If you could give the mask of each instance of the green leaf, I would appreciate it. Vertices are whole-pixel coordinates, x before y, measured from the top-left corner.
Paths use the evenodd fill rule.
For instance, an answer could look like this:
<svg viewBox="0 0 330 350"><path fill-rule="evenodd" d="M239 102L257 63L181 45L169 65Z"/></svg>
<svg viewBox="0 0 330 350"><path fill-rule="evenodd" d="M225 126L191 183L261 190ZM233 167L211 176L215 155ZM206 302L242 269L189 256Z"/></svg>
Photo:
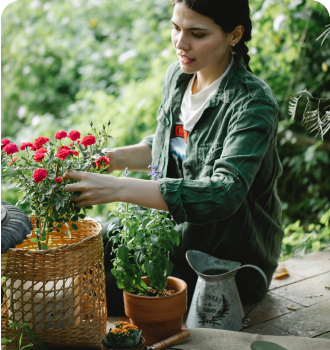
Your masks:
<svg viewBox="0 0 330 350"><path fill-rule="evenodd" d="M78 216L80 219L84 219L85 218L85 214L78 214Z"/></svg>
<svg viewBox="0 0 330 350"><path fill-rule="evenodd" d="M13 327L19 327L19 325L13 322L8 324L10 325L8 326Z"/></svg>
<svg viewBox="0 0 330 350"><path fill-rule="evenodd" d="M48 250L49 249L46 244L42 243L41 246L42 250Z"/></svg>
<svg viewBox="0 0 330 350"><path fill-rule="evenodd" d="M24 325L24 328L29 339L33 342L35 341L35 335L31 329L27 324L25 327Z"/></svg>
<svg viewBox="0 0 330 350"><path fill-rule="evenodd" d="M154 263L150 260L146 260L144 264L145 269L148 275L151 275L154 265Z"/></svg>
<svg viewBox="0 0 330 350"><path fill-rule="evenodd" d="M27 215L31 214L32 212L32 210L26 210L23 212Z"/></svg>
<svg viewBox="0 0 330 350"><path fill-rule="evenodd" d="M112 346L113 348L113 344L110 342L109 341L105 335L103 335L103 339L104 345L110 349Z"/></svg>
<svg viewBox="0 0 330 350"><path fill-rule="evenodd" d="M31 242L36 243L38 243L39 240L36 238L31 238Z"/></svg>
<svg viewBox="0 0 330 350"><path fill-rule="evenodd" d="M128 248L124 245L121 245L118 250L118 255L117 253L118 258L124 262L127 262L128 258L128 254L129 252Z"/></svg>
<svg viewBox="0 0 330 350"><path fill-rule="evenodd" d="M71 222L71 226L73 230L78 230L78 226L76 224L72 223Z"/></svg>
<svg viewBox="0 0 330 350"><path fill-rule="evenodd" d="M124 289L125 288L123 282L119 280L117 280L117 285L119 289Z"/></svg>
<svg viewBox="0 0 330 350"><path fill-rule="evenodd" d="M166 263L166 268L164 272L164 276L166 277L170 276L174 267L174 265L171 261L167 260Z"/></svg>
<svg viewBox="0 0 330 350"><path fill-rule="evenodd" d="M11 343L11 340L3 338L1 338L1 343Z"/></svg>
<svg viewBox="0 0 330 350"><path fill-rule="evenodd" d="M153 244L157 246L159 246L159 244L158 237L155 235L153 235L149 237L149 241Z"/></svg>
<svg viewBox="0 0 330 350"><path fill-rule="evenodd" d="M127 271L126 271L124 279L124 285L126 290L128 291L132 291L132 286L134 277L134 273L130 270L129 270Z"/></svg>

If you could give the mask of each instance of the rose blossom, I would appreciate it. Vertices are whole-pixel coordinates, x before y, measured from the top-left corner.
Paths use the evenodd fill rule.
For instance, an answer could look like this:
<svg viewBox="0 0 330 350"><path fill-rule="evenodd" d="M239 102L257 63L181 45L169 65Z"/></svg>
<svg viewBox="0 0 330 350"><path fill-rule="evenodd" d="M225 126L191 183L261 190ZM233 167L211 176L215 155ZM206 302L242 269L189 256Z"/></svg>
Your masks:
<svg viewBox="0 0 330 350"><path fill-rule="evenodd" d="M76 145L79 145L81 142L79 138L77 141L76 139ZM70 142L70 147L75 146L75 144L73 141L71 144Z"/></svg>
<svg viewBox="0 0 330 350"><path fill-rule="evenodd" d="M88 145L92 145L95 144L96 141L94 136L92 135L88 135L86 136L81 140L81 144L83 144L86 148Z"/></svg>
<svg viewBox="0 0 330 350"><path fill-rule="evenodd" d="M23 142L19 147L19 149L23 151L24 150L28 147L29 147L33 148L33 144L29 142Z"/></svg>
<svg viewBox="0 0 330 350"><path fill-rule="evenodd" d="M96 162L95 162L97 167L99 168L100 167L103 165L105 165L109 164L109 160L110 162L109 158L105 157L106 156L101 156L101 158L100 156Z"/></svg>
<svg viewBox="0 0 330 350"><path fill-rule="evenodd" d="M64 180L63 179L62 177L57 177L59 178L55 178L54 181L58 183L60 183Z"/></svg>
<svg viewBox="0 0 330 350"><path fill-rule="evenodd" d="M34 182L37 182L38 183L42 181L46 178L47 174L47 173L46 169L40 168L39 168L35 170L33 174L33 178Z"/></svg>
<svg viewBox="0 0 330 350"><path fill-rule="evenodd" d="M69 147L65 145L64 145L60 147L59 147L58 151L65 150L70 150L70 147Z"/></svg>
<svg viewBox="0 0 330 350"><path fill-rule="evenodd" d="M70 153L70 150L68 149L60 149L56 154L56 155L59 159L64 160L67 158Z"/></svg>
<svg viewBox="0 0 330 350"><path fill-rule="evenodd" d="M73 141L75 141L79 139L81 135L80 132L77 131L77 130L73 130L69 132L67 136L67 137Z"/></svg>
<svg viewBox="0 0 330 350"><path fill-rule="evenodd" d="M69 154L72 154L74 156L79 156L79 152L77 151L71 150L70 149Z"/></svg>
<svg viewBox="0 0 330 350"><path fill-rule="evenodd" d="M9 163L9 165L12 165L14 161L15 162L17 159L17 157L14 157L12 162Z"/></svg>
<svg viewBox="0 0 330 350"><path fill-rule="evenodd" d="M41 148L37 150L34 155L34 159L36 162L40 162L44 159L45 155L46 152L47 154L47 150L43 148Z"/></svg>
<svg viewBox="0 0 330 350"><path fill-rule="evenodd" d="M49 138L45 137L41 137L43 136L36 138L33 144L33 148L30 149L35 150L36 150L40 148L46 143L49 141Z"/></svg>
<svg viewBox="0 0 330 350"><path fill-rule="evenodd" d="M6 145L3 150L5 154L6 153L8 155L18 152L19 152L19 151L16 144L14 144L10 143Z"/></svg>
<svg viewBox="0 0 330 350"><path fill-rule="evenodd" d="M61 131L56 132L54 136L55 139L60 140L66 137L67 137L67 133L65 131L61 130Z"/></svg>
<svg viewBox="0 0 330 350"><path fill-rule="evenodd" d="M8 139L1 139L1 143L6 146L8 144L12 142Z"/></svg>

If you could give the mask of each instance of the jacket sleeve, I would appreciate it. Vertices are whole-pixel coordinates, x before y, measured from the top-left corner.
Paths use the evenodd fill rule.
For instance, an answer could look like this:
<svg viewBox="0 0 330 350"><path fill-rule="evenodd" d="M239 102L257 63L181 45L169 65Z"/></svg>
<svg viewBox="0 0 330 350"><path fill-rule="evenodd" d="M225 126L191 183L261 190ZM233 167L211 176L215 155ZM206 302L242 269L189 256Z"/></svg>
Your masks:
<svg viewBox="0 0 330 350"><path fill-rule="evenodd" d="M167 178L159 179L161 193L168 206L170 213L177 224L188 222L194 224L206 224L214 221L226 219L235 213L246 196L262 163L264 157L273 142L272 141L276 135L278 107L266 97L255 97L242 103L240 110L232 115L228 128L228 133L223 144L223 150L220 158L215 161L212 176L196 180L172 179Z"/></svg>
<svg viewBox="0 0 330 350"><path fill-rule="evenodd" d="M154 134L146 136L138 143L145 143L152 149L153 140L154 138Z"/></svg>

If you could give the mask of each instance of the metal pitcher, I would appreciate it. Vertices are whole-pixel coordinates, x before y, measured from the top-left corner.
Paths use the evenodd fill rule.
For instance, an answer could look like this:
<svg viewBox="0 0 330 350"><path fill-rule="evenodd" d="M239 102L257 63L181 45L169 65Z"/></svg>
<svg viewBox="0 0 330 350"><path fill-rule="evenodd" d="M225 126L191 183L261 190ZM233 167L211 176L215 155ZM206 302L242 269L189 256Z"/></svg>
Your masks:
<svg viewBox="0 0 330 350"><path fill-rule="evenodd" d="M247 317L257 303L251 309L245 316L235 281L235 275L241 268L250 267L255 269L263 276L265 283L265 290L258 303L267 291L268 282L265 273L258 267L254 265L245 265L241 266L239 262L223 260L195 250L189 250L186 254L186 258L189 264L197 274L198 278L188 315L186 322L188 328L213 328L227 330L238 331L249 325L250 321Z"/></svg>

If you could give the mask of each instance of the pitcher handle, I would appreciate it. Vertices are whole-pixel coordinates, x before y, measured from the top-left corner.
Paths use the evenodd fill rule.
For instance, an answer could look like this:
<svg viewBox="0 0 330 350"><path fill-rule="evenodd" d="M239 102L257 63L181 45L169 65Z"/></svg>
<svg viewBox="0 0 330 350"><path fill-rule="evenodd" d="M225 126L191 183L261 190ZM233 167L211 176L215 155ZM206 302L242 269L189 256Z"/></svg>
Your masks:
<svg viewBox="0 0 330 350"><path fill-rule="evenodd" d="M268 280L266 275L259 267L254 265L247 264L242 266L238 269L246 268L244 267L250 267L256 269L262 276L264 280L265 284L265 289L262 295L259 299L253 306L246 314L242 320L243 328L248 326L249 325L251 320L247 317L250 313L259 303L263 298L265 295L268 289L267 287L268 285Z"/></svg>

